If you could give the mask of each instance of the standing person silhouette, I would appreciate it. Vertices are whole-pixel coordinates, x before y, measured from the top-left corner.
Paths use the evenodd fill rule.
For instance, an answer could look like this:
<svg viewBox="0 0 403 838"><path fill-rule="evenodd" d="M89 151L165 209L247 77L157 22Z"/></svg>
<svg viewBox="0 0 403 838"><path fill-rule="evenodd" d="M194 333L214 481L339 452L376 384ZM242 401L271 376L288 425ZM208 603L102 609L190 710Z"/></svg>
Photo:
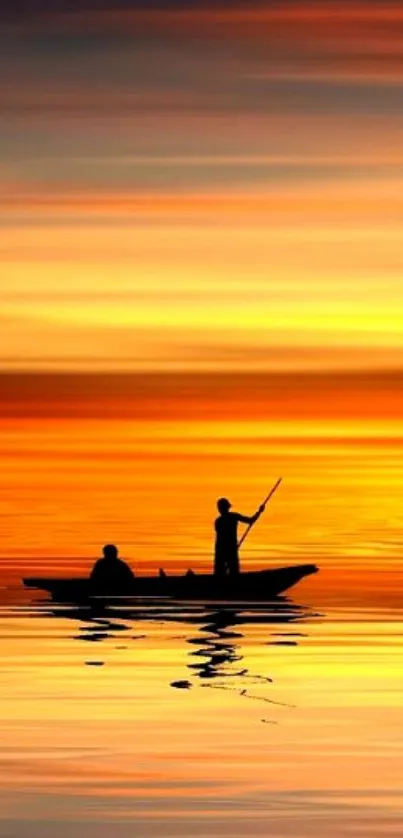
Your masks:
<svg viewBox="0 0 403 838"><path fill-rule="evenodd" d="M93 592L106 595L114 594L123 595L126 593L131 593L134 579L134 574L128 565L118 557L118 548L113 544L108 544L103 547L103 557L96 562L90 574L90 585Z"/></svg>
<svg viewBox="0 0 403 838"><path fill-rule="evenodd" d="M217 502L219 514L215 521L215 530L216 534L215 549L214 575L218 578L223 578L227 576L235 577L240 573L238 548L238 535L237 528L239 523L253 524L264 510L265 506L260 506L257 512L252 516L247 516L234 512L230 511L232 505L227 498L220 498Z"/></svg>

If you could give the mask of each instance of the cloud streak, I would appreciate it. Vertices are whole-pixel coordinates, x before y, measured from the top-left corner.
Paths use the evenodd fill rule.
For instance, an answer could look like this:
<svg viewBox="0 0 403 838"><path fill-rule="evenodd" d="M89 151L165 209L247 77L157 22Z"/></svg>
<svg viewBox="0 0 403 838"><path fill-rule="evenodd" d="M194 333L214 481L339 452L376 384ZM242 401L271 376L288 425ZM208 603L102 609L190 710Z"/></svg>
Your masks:
<svg viewBox="0 0 403 838"><path fill-rule="evenodd" d="M0 356L3 368L48 368L179 369L312 368L361 367L400 366L403 298L399 289L403 208L403 118L403 14L400 5L365 3L225 3L208 7L201 3L59 2L18 3L0 19L0 104L7 117L1 139L0 214L4 227L0 268L5 278Z"/></svg>

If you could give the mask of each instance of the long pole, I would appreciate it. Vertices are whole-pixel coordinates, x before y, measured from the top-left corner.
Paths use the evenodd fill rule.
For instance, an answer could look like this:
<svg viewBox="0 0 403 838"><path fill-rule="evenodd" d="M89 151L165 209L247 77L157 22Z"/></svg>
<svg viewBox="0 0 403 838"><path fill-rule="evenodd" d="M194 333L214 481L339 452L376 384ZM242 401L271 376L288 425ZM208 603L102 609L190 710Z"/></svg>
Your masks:
<svg viewBox="0 0 403 838"><path fill-rule="evenodd" d="M268 494L262 505L264 508L268 502L279 486L282 481L282 478L279 478ZM255 522L249 524L238 543L238 549L240 548L245 539L252 527Z"/></svg>

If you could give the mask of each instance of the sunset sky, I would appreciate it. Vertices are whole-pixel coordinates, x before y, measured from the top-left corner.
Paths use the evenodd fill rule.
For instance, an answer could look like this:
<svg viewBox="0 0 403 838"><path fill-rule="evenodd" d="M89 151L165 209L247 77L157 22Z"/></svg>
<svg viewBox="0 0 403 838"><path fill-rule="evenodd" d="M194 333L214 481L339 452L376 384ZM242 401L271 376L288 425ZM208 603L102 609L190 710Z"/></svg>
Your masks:
<svg viewBox="0 0 403 838"><path fill-rule="evenodd" d="M149 436L172 434L160 423L181 422L174 435L214 439L222 437L222 422L233 439L301 438L376 439L384 456L392 439L400 447L402 409L403 329L403 10L399 4L362 3L248 2L198 3L83 0L16 0L0 13L0 277L1 320L0 341L1 406L5 441L0 456L27 463L40 455L56 419L75 419L66 435L82 450L82 432L74 422L97 417L148 423ZM23 524L3 537L2 553L81 555L88 549L70 520L59 530L49 512L50 542L45 537L33 548L22 479L11 502L6 472L2 495ZM329 479L328 494L339 503L342 490ZM358 491L349 467L345 466L351 498ZM395 539L399 523L396 491L392 516ZM300 519L297 544L304 542L304 521ZM37 488L46 507L43 474ZM246 464L234 480L239 486ZM401 471L392 478L401 487ZM382 472L386 486L391 472Z"/></svg>
<svg viewBox="0 0 403 838"><path fill-rule="evenodd" d="M1 316L0 357L2 369L187 369L400 367L402 360L403 297L401 228L403 201L403 12L400 5L275 3L225 3L210 9L200 3L100 2L20 2L2 14L0 54L1 154Z"/></svg>

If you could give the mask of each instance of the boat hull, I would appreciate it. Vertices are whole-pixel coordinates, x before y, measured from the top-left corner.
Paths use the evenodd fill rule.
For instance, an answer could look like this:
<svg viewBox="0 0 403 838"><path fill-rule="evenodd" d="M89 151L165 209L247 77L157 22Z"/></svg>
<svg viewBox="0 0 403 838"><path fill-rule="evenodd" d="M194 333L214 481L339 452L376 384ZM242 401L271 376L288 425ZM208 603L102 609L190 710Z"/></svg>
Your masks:
<svg viewBox="0 0 403 838"><path fill-rule="evenodd" d="M135 577L132 588L108 594L107 598L114 597L124 598L141 597L149 598L167 597L172 599L202 601L218 600L267 602L288 590L304 578L319 571L315 565L311 564L241 573L237 578L220 581L208 574L162 577ZM23 579L25 587L47 591L53 600L61 602L84 602L100 595L105 596L91 588L90 580L85 578L74 578L68 579L29 577Z"/></svg>

